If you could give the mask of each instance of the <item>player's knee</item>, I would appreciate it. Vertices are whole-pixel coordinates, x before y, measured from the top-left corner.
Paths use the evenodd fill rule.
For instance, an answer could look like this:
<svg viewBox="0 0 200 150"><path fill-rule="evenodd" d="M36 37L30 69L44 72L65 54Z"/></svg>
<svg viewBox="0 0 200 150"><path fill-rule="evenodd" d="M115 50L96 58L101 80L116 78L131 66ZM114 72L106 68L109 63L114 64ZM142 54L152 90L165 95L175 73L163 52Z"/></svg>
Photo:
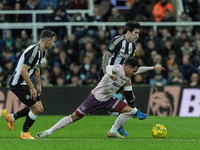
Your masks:
<svg viewBox="0 0 200 150"><path fill-rule="evenodd" d="M71 116L71 117L73 121L74 122L79 120L84 116L80 116L78 115L74 112Z"/></svg>
<svg viewBox="0 0 200 150"><path fill-rule="evenodd" d="M44 111L43 107L37 107L35 110L36 114L38 115L42 113Z"/></svg>
<svg viewBox="0 0 200 150"><path fill-rule="evenodd" d="M40 109L40 113L41 113L45 110L44 109L42 106Z"/></svg>
<svg viewBox="0 0 200 150"><path fill-rule="evenodd" d="M32 106L30 107L31 111L35 114L37 115L41 114L44 110L43 105L41 103L37 102Z"/></svg>
<svg viewBox="0 0 200 150"><path fill-rule="evenodd" d="M124 107L121 111L121 113L129 113L130 112L131 113L133 109L129 106Z"/></svg>

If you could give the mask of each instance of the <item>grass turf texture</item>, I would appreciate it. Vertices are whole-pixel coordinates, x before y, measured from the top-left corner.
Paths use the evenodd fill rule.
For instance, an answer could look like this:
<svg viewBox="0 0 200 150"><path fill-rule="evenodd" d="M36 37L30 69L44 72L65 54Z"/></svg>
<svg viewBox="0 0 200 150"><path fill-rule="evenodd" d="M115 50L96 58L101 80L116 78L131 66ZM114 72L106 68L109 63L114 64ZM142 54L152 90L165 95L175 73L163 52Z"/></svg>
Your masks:
<svg viewBox="0 0 200 150"><path fill-rule="evenodd" d="M155 117L149 116L146 120L130 119L124 126L125 130L129 133L129 136L124 139L111 139L107 138L106 134L117 117L109 116L85 116L83 119L72 124L71 124L64 128L55 132L47 138L32 140L24 140L20 139L20 134L23 124L25 118L20 118L15 122L13 131L9 131L6 124L5 117L0 117L0 150L15 149L13 150L23 149L30 150L28 149L58 150L60 149L75 150L116 150L168 150L166 149L181 150L185 149L200 150L200 129L199 131L200 118L169 117ZM34 124L30 130L32 136L35 136L39 132L45 130L49 128L62 118L64 116L39 116ZM152 137L152 132L151 130L154 125L159 123L166 126L168 132L165 138L157 139Z"/></svg>

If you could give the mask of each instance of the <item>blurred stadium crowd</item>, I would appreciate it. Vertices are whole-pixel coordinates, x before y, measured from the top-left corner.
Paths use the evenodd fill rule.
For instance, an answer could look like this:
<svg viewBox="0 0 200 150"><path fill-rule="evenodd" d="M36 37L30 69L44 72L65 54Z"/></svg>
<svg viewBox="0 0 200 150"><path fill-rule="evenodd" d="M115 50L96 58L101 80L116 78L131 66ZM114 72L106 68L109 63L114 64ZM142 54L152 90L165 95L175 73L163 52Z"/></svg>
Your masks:
<svg viewBox="0 0 200 150"><path fill-rule="evenodd" d="M162 66L168 70L164 72L152 72L136 75L133 79L135 84L146 84L159 86L168 85L177 85L198 86L200 77L200 26L168 26L164 27L159 27L156 33L151 27L142 27L140 31L140 37L136 43L136 56L139 60L142 66ZM41 77L43 86L54 86L52 85L73 87L82 86L93 86L97 84L99 80L99 74L101 67L101 59L112 37L123 34L123 27L113 26L115 27L107 27L105 31L98 27L91 26L87 27L79 26L72 27L72 35L67 35L66 27L47 27L45 28L55 31L57 35L57 39L54 46L51 51L47 52L43 63L41 66ZM191 21L200 21L200 0L183 0L183 11L181 15L177 15L175 1L161 0L127 0L126 4L129 8L126 12L118 10L109 0L94 0L94 10L92 15L87 14L84 16L80 13L70 14L66 13L68 9L88 9L88 0L0 0L0 10L53 10L53 14L42 14L37 16L37 22L124 22L130 20L135 20L139 22L149 21L162 22ZM3 29L0 35L0 87L8 87L8 82L21 54L30 45L34 43L31 37L31 30ZM5 15L0 13L0 22L32 22L32 16L25 14L13 14Z"/></svg>

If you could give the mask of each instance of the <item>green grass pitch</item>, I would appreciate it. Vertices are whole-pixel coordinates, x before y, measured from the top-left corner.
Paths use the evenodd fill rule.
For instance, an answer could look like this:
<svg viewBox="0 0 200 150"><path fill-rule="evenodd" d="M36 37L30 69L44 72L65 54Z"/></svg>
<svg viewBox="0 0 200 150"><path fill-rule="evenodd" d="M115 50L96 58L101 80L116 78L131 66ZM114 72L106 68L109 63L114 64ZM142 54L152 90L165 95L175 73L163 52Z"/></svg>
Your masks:
<svg viewBox="0 0 200 150"><path fill-rule="evenodd" d="M171 150L200 150L200 118L170 117L155 117L151 116L144 120L140 120L131 118L124 126L125 130L129 133L129 136L124 139L111 139L107 138L106 134L115 120L117 116L85 116L83 119L72 124L71 124L64 128L55 132L50 136L46 138L33 140L23 140L19 138L20 134L23 124L25 118L20 118L15 122L13 131L9 131L6 124L5 117L0 117L0 150L20 150L22 149L27 150L31 149L36 150L40 149L45 150L58 150L62 149L69 150ZM62 118L63 116L39 116L34 124L30 130L33 137L39 132L49 128ZM168 133L166 137L161 139L156 139L152 137L152 132L151 130L154 125L159 123L165 125L167 129Z"/></svg>

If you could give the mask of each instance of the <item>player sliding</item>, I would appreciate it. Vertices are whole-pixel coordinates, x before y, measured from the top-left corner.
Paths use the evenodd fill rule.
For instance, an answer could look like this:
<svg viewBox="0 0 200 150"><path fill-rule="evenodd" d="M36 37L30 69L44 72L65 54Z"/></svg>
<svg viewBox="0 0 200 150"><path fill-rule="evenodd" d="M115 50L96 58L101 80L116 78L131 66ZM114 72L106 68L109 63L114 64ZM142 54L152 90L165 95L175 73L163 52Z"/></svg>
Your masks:
<svg viewBox="0 0 200 150"><path fill-rule="evenodd" d="M107 136L111 138L111 137L118 138L124 138L123 136L119 135L117 131L119 127L127 122L130 117L138 113L139 111L141 119L144 119L148 116L145 114L140 112L136 107L132 108L129 105L122 101L116 98L113 98L112 95L116 92L122 87L126 88L126 83L128 82L129 78L136 74L137 71L140 66L138 60L133 57L129 57L125 63L125 64L121 65L107 66L106 69L106 73L103 77L99 83L91 92L88 97L72 114L68 116L63 118L59 121L53 126L49 129L39 133L36 136L36 138L42 138L46 137L50 135L57 130L63 128L69 124L81 119L82 118L87 114L91 113L99 109L104 109L113 112L119 112L120 114L110 130L108 131ZM127 99L128 103L133 103L133 94L132 96L130 95Z"/></svg>

